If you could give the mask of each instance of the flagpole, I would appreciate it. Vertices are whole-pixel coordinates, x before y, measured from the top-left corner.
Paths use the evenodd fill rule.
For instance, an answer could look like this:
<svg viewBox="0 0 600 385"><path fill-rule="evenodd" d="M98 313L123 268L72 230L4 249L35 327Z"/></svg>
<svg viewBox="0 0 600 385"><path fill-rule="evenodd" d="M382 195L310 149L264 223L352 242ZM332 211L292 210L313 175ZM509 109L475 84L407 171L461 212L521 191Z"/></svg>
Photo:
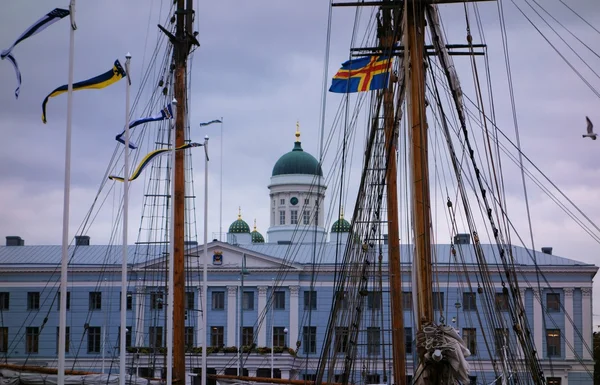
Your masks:
<svg viewBox="0 0 600 385"><path fill-rule="evenodd" d="M203 300L204 308L202 314L202 324L204 336L202 343L202 370L201 385L207 385L207 318L208 313L206 304L207 304L208 287L207 282L208 276L207 272L208 260L208 227L207 229L208 221L208 162L209 160L207 148L209 137L205 136L204 146L205 154L205 180L204 203L204 240L203 273Z"/></svg>
<svg viewBox="0 0 600 385"><path fill-rule="evenodd" d="M222 212L223 190L223 117L221 117L221 126L220 161L220 196L219 229L219 241L223 242L222 241Z"/></svg>
<svg viewBox="0 0 600 385"><path fill-rule="evenodd" d="M59 325L58 360L57 378L57 385L64 385L65 381L66 326L67 286L68 260L69 224L70 186L71 148L72 114L73 79L74 59L74 40L76 27L75 20L75 0L70 0L69 8L71 25L70 32L69 60L68 71L68 88L67 109L65 163L64 191L63 214L62 248L61 263L60 300Z"/></svg>
<svg viewBox="0 0 600 385"><path fill-rule="evenodd" d="M172 385L173 369L173 320L174 280L174 260L175 238L175 231L174 227L175 211L174 207L175 185L174 181L175 173L175 158L176 154L175 131L175 127L169 123L170 143L172 151L171 174L171 196L170 203L171 215L170 236L169 257L168 264L167 307L167 372L166 381L167 385ZM176 123L177 100L173 99L171 104L173 113L173 125Z"/></svg>
<svg viewBox="0 0 600 385"><path fill-rule="evenodd" d="M125 64L125 72L127 77L126 86L125 121L125 137L124 160L123 217L123 245L121 284L120 340L119 349L120 356L119 367L119 385L125 385L126 361L126 335L127 329L126 325L127 303L127 279L128 241L127 237L128 225L128 204L129 182L129 137L130 93L131 84L130 67L131 54L127 52Z"/></svg>

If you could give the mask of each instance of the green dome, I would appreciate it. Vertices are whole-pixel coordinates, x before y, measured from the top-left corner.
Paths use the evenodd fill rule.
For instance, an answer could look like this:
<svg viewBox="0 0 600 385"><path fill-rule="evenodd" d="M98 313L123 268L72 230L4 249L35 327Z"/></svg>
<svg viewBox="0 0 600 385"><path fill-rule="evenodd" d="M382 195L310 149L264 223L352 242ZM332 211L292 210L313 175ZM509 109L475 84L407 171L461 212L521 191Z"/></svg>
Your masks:
<svg viewBox="0 0 600 385"><path fill-rule="evenodd" d="M238 215L238 219L231 224L229 228L229 233L250 233L250 229L248 224L243 220L242 219L241 214L241 210L240 208L240 212Z"/></svg>
<svg viewBox="0 0 600 385"><path fill-rule="evenodd" d="M350 232L351 226L351 225L348 221L343 218L341 218L335 222L332 226L331 231L333 233L343 233Z"/></svg>
<svg viewBox="0 0 600 385"><path fill-rule="evenodd" d="M301 146L301 142L299 141L300 133L297 124L296 139L293 150L280 157L273 168L272 176L280 175L295 174L314 175L323 176L322 170L320 164L313 156L306 152L304 152Z"/></svg>
<svg viewBox="0 0 600 385"><path fill-rule="evenodd" d="M251 239L252 243L265 243L264 237L257 231L256 224L256 218L254 221L254 228L252 232L251 233Z"/></svg>

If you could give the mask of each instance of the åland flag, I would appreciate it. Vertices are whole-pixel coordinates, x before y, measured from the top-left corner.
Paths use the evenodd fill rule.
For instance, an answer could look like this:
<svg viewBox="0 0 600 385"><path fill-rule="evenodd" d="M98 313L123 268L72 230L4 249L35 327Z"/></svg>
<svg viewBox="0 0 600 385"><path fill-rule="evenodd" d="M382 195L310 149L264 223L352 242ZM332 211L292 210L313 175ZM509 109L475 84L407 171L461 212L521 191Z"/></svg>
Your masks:
<svg viewBox="0 0 600 385"><path fill-rule="evenodd" d="M382 55L380 56L371 56L353 59L349 60L342 64L342 67L333 78L329 91L336 93L350 93L367 91L381 89L387 86L391 65L391 58Z"/></svg>

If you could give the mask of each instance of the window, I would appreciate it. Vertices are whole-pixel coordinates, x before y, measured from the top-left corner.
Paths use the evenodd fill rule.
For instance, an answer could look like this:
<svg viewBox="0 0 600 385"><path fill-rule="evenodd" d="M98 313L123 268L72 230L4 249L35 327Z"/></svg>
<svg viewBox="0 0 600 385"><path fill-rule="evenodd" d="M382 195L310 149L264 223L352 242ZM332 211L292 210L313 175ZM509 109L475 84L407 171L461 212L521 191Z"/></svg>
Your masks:
<svg viewBox="0 0 600 385"><path fill-rule="evenodd" d="M305 291L304 294L304 310L315 310L317 307L317 292L315 291Z"/></svg>
<svg viewBox="0 0 600 385"><path fill-rule="evenodd" d="M212 292L212 309L215 310L224 310L224 299L225 293L222 291L214 291L216 292Z"/></svg>
<svg viewBox="0 0 600 385"><path fill-rule="evenodd" d="M464 292L463 295L463 307L464 311L475 311L477 310L476 299L476 293L472 292Z"/></svg>
<svg viewBox="0 0 600 385"><path fill-rule="evenodd" d="M131 326L127 326L126 329L125 340L125 344L126 348L129 347L131 347L132 341L132 339ZM117 342L116 346L118 347L116 348L120 347L120 338L121 328L119 325L118 329Z"/></svg>
<svg viewBox="0 0 600 385"><path fill-rule="evenodd" d="M242 327L242 346L251 346L254 342L254 329L251 325L251 327Z"/></svg>
<svg viewBox="0 0 600 385"><path fill-rule="evenodd" d="M190 348L194 346L194 327L185 327L185 332L184 343L186 348Z"/></svg>
<svg viewBox="0 0 600 385"><path fill-rule="evenodd" d="M0 352L7 352L8 350L8 327L0 327Z"/></svg>
<svg viewBox="0 0 600 385"><path fill-rule="evenodd" d="M410 291L403 291L402 295L403 309L404 310L412 310L412 292Z"/></svg>
<svg viewBox="0 0 600 385"><path fill-rule="evenodd" d="M339 309L343 309L344 310L348 309L348 295L347 291L340 291L336 292L336 298L339 303Z"/></svg>
<svg viewBox="0 0 600 385"><path fill-rule="evenodd" d="M40 305L40 293L38 292L28 292L27 295L27 309L30 310L38 310Z"/></svg>
<svg viewBox="0 0 600 385"><path fill-rule="evenodd" d="M150 341L149 342L151 347L159 348L163 346L163 328L161 327L149 327L149 337Z"/></svg>
<svg viewBox="0 0 600 385"><path fill-rule="evenodd" d="M69 310L70 310L70 301L71 297L70 292L67 292L66 309ZM61 295L60 291L57 294L57 310L61 311L60 310Z"/></svg>
<svg viewBox="0 0 600 385"><path fill-rule="evenodd" d="M185 293L186 309L195 309L195 297L194 292L187 292Z"/></svg>
<svg viewBox="0 0 600 385"><path fill-rule="evenodd" d="M242 306L243 310L254 310L254 292L250 291L244 291L243 294L242 302Z"/></svg>
<svg viewBox="0 0 600 385"><path fill-rule="evenodd" d="M65 329L65 341L64 339L65 347L65 352L67 353L69 352L70 338L70 327L67 326ZM60 337L59 339L60 328L56 326L56 351L57 353L59 349L59 345Z"/></svg>
<svg viewBox="0 0 600 385"><path fill-rule="evenodd" d="M412 327L406 327L405 329L404 327L405 333L405 353L408 354L412 354L413 350L413 344Z"/></svg>
<svg viewBox="0 0 600 385"><path fill-rule="evenodd" d="M348 347L348 339L349 335L348 331L348 327L336 327L335 331L336 347L336 352L341 353L343 353L347 351Z"/></svg>
<svg viewBox="0 0 600 385"><path fill-rule="evenodd" d="M552 357L561 356L561 346L560 329L546 329L546 336L547 356Z"/></svg>
<svg viewBox="0 0 600 385"><path fill-rule="evenodd" d="M432 294L433 306L433 310L436 311L443 311L444 309L444 293L442 292L433 292Z"/></svg>
<svg viewBox="0 0 600 385"><path fill-rule="evenodd" d="M286 337L285 328L283 327L274 327L273 330L273 342L272 340L273 347L285 347L286 345Z"/></svg>
<svg viewBox="0 0 600 385"><path fill-rule="evenodd" d="M150 295L151 309L154 310L161 310L163 309L164 299L164 294L161 292L152 292Z"/></svg>
<svg viewBox="0 0 600 385"><path fill-rule="evenodd" d="M101 327L88 327L87 330L88 341L87 352L90 353L101 353Z"/></svg>
<svg viewBox="0 0 600 385"><path fill-rule="evenodd" d="M274 309L277 310L285 310L285 292L283 291L275 291L274 294Z"/></svg>
<svg viewBox="0 0 600 385"><path fill-rule="evenodd" d="M560 312L560 294L556 293L547 293L546 298L546 307L548 312Z"/></svg>
<svg viewBox="0 0 600 385"><path fill-rule="evenodd" d="M25 352L28 353L38 353L39 349L39 328L37 327L27 327L26 330L26 343Z"/></svg>
<svg viewBox="0 0 600 385"><path fill-rule="evenodd" d="M472 356L477 354L477 348L476 329L474 328L463 328L462 331L463 340L466 346L469 350Z"/></svg>
<svg viewBox="0 0 600 385"><path fill-rule="evenodd" d="M303 379L306 381L316 381L316 374L303 374Z"/></svg>
<svg viewBox="0 0 600 385"><path fill-rule="evenodd" d="M216 348L220 348L224 346L224 327L222 326L212 326L211 329L211 333L210 338L211 347Z"/></svg>
<svg viewBox="0 0 600 385"><path fill-rule="evenodd" d="M547 377L547 385L561 385L561 378L557 377Z"/></svg>
<svg viewBox="0 0 600 385"><path fill-rule="evenodd" d="M477 376L469 376L469 385L477 385Z"/></svg>
<svg viewBox="0 0 600 385"><path fill-rule="evenodd" d="M495 347L496 355L498 356L502 355L504 348L508 343L507 339L508 335L508 329L502 328L496 328L494 333Z"/></svg>
<svg viewBox="0 0 600 385"><path fill-rule="evenodd" d="M316 327L312 326L313 327L308 327L304 326L303 329L303 342L302 344L305 354L316 353Z"/></svg>
<svg viewBox="0 0 600 385"><path fill-rule="evenodd" d="M132 310L133 306L133 293L129 291L127 291L126 294L126 310ZM120 293L119 302L119 311L121 308L121 297L122 293Z"/></svg>
<svg viewBox="0 0 600 385"><path fill-rule="evenodd" d="M304 204L306 205L310 204L310 200L307 198L304 199Z"/></svg>
<svg viewBox="0 0 600 385"><path fill-rule="evenodd" d="M306 210L306 208L303 212L303 224L305 225L309 225L310 223L310 210Z"/></svg>
<svg viewBox="0 0 600 385"><path fill-rule="evenodd" d="M282 225L285 225L285 212L284 210L280 210L279 213L279 218L280 218L279 222L281 222L278 224Z"/></svg>
<svg viewBox="0 0 600 385"><path fill-rule="evenodd" d="M285 205L285 199L280 199L280 205Z"/></svg>
<svg viewBox="0 0 600 385"><path fill-rule="evenodd" d="M102 306L101 305L102 301L102 297L101 292L90 292L89 295L89 310L101 310Z"/></svg>
<svg viewBox="0 0 600 385"><path fill-rule="evenodd" d="M8 292L0 292L0 310L9 310L9 302L10 296Z"/></svg>
<svg viewBox="0 0 600 385"><path fill-rule="evenodd" d="M377 292L370 291L372 292L369 292L367 297L368 307L370 309L380 309L381 307L381 292L377 291Z"/></svg>
<svg viewBox="0 0 600 385"><path fill-rule="evenodd" d="M380 327L367 327L367 354L372 355L379 355L380 353L381 338L380 333Z"/></svg>
<svg viewBox="0 0 600 385"><path fill-rule="evenodd" d="M498 292L500 293L495 293L495 302L497 310L502 311L508 311L509 308L508 293L502 292Z"/></svg>
<svg viewBox="0 0 600 385"><path fill-rule="evenodd" d="M379 384L381 383L380 379L380 375L376 373L371 373L366 375L365 383L368 384Z"/></svg>
<svg viewBox="0 0 600 385"><path fill-rule="evenodd" d="M298 211L296 210L291 210L291 224L298 224Z"/></svg>

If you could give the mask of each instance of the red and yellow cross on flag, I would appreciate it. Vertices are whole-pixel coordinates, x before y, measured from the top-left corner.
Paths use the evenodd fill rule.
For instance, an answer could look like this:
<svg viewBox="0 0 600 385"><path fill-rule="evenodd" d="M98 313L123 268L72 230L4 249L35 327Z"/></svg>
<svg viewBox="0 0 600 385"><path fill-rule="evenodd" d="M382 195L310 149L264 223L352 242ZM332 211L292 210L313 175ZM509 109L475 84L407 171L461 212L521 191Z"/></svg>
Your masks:
<svg viewBox="0 0 600 385"><path fill-rule="evenodd" d="M329 91L336 93L350 93L367 91L381 89L387 86L388 82L391 65L391 58L387 56L381 55L379 56L371 56L358 58L349 60L342 64L342 67L333 78Z"/></svg>

